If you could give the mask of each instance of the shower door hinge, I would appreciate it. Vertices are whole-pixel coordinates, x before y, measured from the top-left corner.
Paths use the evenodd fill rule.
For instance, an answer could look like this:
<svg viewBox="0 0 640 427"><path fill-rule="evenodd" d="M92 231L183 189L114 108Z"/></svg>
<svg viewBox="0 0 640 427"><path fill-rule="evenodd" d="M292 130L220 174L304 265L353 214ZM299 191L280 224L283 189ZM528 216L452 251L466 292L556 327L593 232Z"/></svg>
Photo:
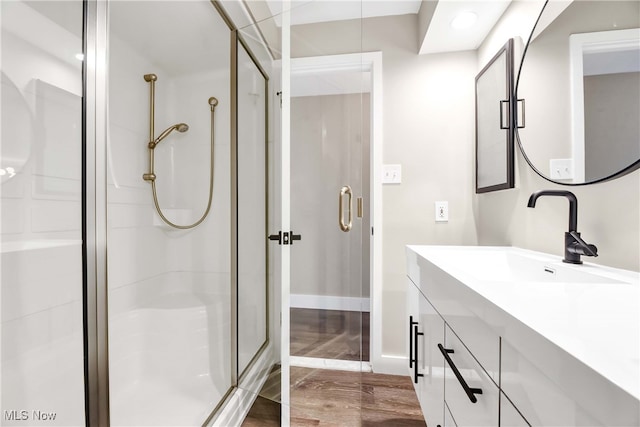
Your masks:
<svg viewBox="0 0 640 427"><path fill-rule="evenodd" d="M278 241L278 245L293 245L293 241L301 240L301 234L294 234L293 231L289 232L285 232L279 231L278 234L269 235L267 239L274 241Z"/></svg>

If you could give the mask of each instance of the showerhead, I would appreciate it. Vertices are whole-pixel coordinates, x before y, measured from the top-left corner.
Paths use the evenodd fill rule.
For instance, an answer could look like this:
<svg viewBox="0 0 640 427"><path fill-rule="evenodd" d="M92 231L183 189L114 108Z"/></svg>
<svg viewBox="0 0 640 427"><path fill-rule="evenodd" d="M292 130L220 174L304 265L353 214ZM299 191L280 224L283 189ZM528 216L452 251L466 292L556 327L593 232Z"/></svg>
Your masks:
<svg viewBox="0 0 640 427"><path fill-rule="evenodd" d="M153 141L149 142L149 148L153 149L165 138L173 131L176 130L179 132L183 133L189 130L189 126L184 123L179 123L170 127L165 130Z"/></svg>

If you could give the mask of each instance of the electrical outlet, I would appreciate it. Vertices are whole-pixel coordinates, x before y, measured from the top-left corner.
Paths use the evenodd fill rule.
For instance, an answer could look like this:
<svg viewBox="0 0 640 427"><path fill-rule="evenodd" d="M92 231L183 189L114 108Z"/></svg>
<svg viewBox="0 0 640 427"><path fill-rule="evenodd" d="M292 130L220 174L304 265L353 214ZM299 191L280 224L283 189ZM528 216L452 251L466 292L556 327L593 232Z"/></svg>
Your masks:
<svg viewBox="0 0 640 427"><path fill-rule="evenodd" d="M550 159L550 175L552 179L565 180L573 179L573 159Z"/></svg>
<svg viewBox="0 0 640 427"><path fill-rule="evenodd" d="M446 201L436 201L435 204L435 221L438 222L447 222L449 217L448 202Z"/></svg>

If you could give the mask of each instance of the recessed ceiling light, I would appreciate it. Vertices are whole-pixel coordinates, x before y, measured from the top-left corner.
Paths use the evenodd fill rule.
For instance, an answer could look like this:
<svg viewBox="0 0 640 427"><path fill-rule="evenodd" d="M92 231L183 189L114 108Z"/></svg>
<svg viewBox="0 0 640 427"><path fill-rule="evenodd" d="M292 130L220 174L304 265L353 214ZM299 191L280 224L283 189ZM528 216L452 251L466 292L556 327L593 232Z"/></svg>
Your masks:
<svg viewBox="0 0 640 427"><path fill-rule="evenodd" d="M456 16L451 22L451 28L458 30L465 29L469 28L475 24L479 16L475 12L469 11L463 11Z"/></svg>
<svg viewBox="0 0 640 427"><path fill-rule="evenodd" d="M75 55L75 58L80 61L83 61L84 59L84 55L83 53L79 53Z"/></svg>

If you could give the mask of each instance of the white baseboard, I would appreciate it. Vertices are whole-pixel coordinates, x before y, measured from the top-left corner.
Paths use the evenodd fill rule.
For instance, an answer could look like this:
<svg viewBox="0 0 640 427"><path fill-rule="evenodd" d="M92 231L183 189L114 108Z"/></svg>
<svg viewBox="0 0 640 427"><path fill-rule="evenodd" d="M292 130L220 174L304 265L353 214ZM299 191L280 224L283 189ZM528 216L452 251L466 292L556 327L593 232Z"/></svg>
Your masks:
<svg viewBox="0 0 640 427"><path fill-rule="evenodd" d="M290 308L305 308L316 309L369 312L370 310L370 298L348 297L327 296L299 294L290 294Z"/></svg>
<svg viewBox="0 0 640 427"><path fill-rule="evenodd" d="M408 369L408 358L404 356L386 355L383 354L379 357L373 359L372 364L373 372L376 373L396 375L409 375Z"/></svg>
<svg viewBox="0 0 640 427"><path fill-rule="evenodd" d="M290 365L296 367L300 367L320 369L336 370L358 372L372 372L371 365L368 361L355 361L331 359L315 358L311 357L291 356L290 359Z"/></svg>

